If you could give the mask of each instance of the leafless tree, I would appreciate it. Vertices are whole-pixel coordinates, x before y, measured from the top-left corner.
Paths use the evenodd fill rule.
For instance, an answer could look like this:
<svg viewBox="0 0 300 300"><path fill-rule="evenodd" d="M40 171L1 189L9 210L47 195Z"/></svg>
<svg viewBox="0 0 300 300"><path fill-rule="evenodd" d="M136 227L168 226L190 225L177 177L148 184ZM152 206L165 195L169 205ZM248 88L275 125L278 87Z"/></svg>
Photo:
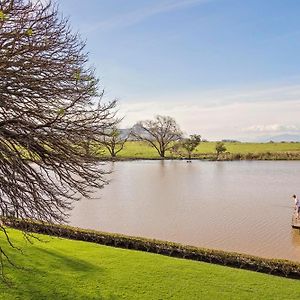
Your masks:
<svg viewBox="0 0 300 300"><path fill-rule="evenodd" d="M150 120L142 121L138 122L136 126L134 126L135 130L134 130L133 135L139 140L147 141L150 145L156 149L162 159L163 157L164 159L166 151L171 148L173 143L181 138L182 134L181 130L180 130L179 126L173 118L168 116L163 116L157 115L154 120ZM138 128L141 130L136 130Z"/></svg>
<svg viewBox="0 0 300 300"><path fill-rule="evenodd" d="M115 126L115 127L110 130L108 134L105 135L104 134L100 143L108 150L112 158L115 158L118 153L123 150L125 144L130 136L131 132L129 132L124 135L122 135L120 130Z"/></svg>
<svg viewBox="0 0 300 300"><path fill-rule="evenodd" d="M89 197L90 187L101 188L106 183L105 176L106 172L96 163L94 154L84 152L85 141L100 142L104 133L117 123L114 112L115 102L103 103L103 92L98 93L98 81L95 77L93 69L87 66L88 57L84 49L85 43L81 41L78 35L71 32L67 19L62 18L54 4L27 0L0 0L0 217L13 216L24 219L25 218L52 223L65 221L72 202L82 196ZM0 256L5 255L0 244ZM6 229L1 226L2 232Z"/></svg>

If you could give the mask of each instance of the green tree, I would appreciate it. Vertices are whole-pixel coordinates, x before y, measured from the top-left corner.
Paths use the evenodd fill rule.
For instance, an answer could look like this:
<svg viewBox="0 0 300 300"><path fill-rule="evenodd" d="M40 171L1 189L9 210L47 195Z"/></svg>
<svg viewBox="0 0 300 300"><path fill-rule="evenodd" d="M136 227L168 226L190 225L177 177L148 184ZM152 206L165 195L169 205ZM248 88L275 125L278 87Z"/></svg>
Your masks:
<svg viewBox="0 0 300 300"><path fill-rule="evenodd" d="M215 148L215 149L217 153L217 157L219 157L219 155L227 150L224 143L222 142L217 142Z"/></svg>
<svg viewBox="0 0 300 300"><path fill-rule="evenodd" d="M201 136L199 135L193 134L195 135L190 135L190 137L185 139L181 142L182 147L187 151L188 155L188 159L190 160L191 158L192 152L195 151L195 150L200 143L201 141Z"/></svg>

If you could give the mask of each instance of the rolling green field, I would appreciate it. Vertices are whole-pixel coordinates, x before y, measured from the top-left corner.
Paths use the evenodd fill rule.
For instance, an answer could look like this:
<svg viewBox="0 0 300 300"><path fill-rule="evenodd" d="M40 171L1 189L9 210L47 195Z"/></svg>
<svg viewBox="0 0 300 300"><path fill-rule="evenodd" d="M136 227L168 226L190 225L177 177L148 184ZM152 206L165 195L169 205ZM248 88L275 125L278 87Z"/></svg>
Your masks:
<svg viewBox="0 0 300 300"><path fill-rule="evenodd" d="M269 152L273 153L300 152L300 143L225 143L228 152L233 153L239 153L243 154L252 153L264 153ZM117 157L124 158L150 158L148 159L158 158L159 156L157 152L154 148L149 146L146 142L132 141L126 142L123 150L118 153ZM197 148L194 153L196 156L200 154L210 154L215 153L215 142L202 142ZM175 157L169 152L167 152L166 157ZM108 155L108 152L104 150L104 155Z"/></svg>
<svg viewBox="0 0 300 300"><path fill-rule="evenodd" d="M25 242L20 231L9 229L10 234L16 246L23 247L23 255L7 246L5 247L13 261L26 268L22 269L16 269L8 266L4 269L13 285L9 287L0 282L0 299L10 300L16 299L103 299L226 299L298 299L300 292L300 280L294 280L248 271L199 262L173 258L137 251L120 249L84 242L42 236L46 243L35 241L33 245ZM1 236L2 246L5 238Z"/></svg>

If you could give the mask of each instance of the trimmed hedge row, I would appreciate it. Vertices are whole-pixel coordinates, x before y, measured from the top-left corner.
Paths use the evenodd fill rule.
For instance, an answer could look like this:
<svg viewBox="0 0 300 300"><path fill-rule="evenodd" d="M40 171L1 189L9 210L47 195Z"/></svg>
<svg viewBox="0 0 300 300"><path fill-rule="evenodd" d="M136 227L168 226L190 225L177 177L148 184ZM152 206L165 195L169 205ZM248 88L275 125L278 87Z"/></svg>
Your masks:
<svg viewBox="0 0 300 300"><path fill-rule="evenodd" d="M270 274L274 275L300 279L300 264L286 260L274 259L267 259L249 255L202 248L190 246L186 246L176 243L136 237L101 232L90 230L86 230L68 226L48 224L10 218L2 219L4 225L30 233L36 233L77 240L96 243L109 246L142 251L165 255L174 257L200 261L249 270Z"/></svg>

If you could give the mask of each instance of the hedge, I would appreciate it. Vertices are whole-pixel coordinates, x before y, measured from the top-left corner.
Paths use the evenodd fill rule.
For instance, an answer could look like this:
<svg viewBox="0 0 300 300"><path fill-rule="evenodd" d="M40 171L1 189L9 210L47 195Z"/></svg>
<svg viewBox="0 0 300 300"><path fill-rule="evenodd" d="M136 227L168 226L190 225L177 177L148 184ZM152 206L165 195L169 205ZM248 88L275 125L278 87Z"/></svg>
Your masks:
<svg viewBox="0 0 300 300"><path fill-rule="evenodd" d="M12 218L1 219L4 225L30 233L36 233L89 242L110 246L128 249L143 251L175 257L211 263L238 268L250 270L274 275L300 279L300 263L279 259L269 259L243 254L218 250L202 248L191 246L185 246L178 243L122 235L82 229L69 226L34 222L34 221L16 219Z"/></svg>

